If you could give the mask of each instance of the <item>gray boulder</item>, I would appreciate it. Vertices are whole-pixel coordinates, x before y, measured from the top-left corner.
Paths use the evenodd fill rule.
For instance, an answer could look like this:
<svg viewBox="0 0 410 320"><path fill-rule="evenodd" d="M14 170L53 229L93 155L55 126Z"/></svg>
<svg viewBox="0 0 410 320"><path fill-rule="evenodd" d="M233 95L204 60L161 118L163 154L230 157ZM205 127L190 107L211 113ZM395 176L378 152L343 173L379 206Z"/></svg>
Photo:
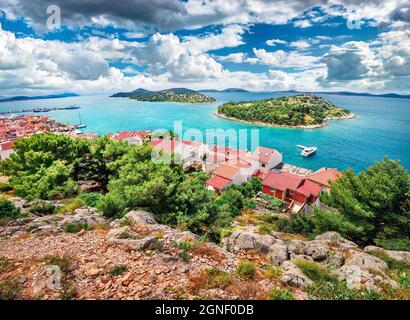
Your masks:
<svg viewBox="0 0 410 320"><path fill-rule="evenodd" d="M156 222L154 217L153 214L145 211L130 211L121 219L123 220L128 219L132 221L133 223L138 224L144 224L142 225L149 224L154 224L158 223Z"/></svg>
<svg viewBox="0 0 410 320"><path fill-rule="evenodd" d="M345 266L356 266L360 268L360 269L369 270L376 270L383 271L387 269L388 267L386 263L382 260L381 259L367 253L363 252L349 250L347 253L347 257L345 262Z"/></svg>
<svg viewBox="0 0 410 320"><path fill-rule="evenodd" d="M288 255L287 246L284 244L278 243L276 243L271 246L270 247L267 256L275 266L279 266L280 265L286 260L288 260Z"/></svg>
<svg viewBox="0 0 410 320"><path fill-rule="evenodd" d="M324 260L330 255L331 251L326 240L312 240L314 241L307 242L304 248L304 254L305 254L312 257L315 261L322 261Z"/></svg>
<svg viewBox="0 0 410 320"><path fill-rule="evenodd" d="M306 245L306 241L300 240L291 240L287 242L287 249L289 253L289 254L300 255L298 254L303 254L305 245Z"/></svg>
<svg viewBox="0 0 410 320"><path fill-rule="evenodd" d="M350 288L359 289L364 287L366 289L379 291L381 287L390 286L395 288L399 285L395 281L389 278L384 272L380 271L375 272L374 270L363 269L356 265L345 265L339 269L334 272L340 280L345 280L348 287Z"/></svg>
<svg viewBox="0 0 410 320"><path fill-rule="evenodd" d="M331 247L336 247L342 250L346 250L352 248L357 248L358 246L357 244L351 241L345 239L338 233L333 231L329 231L315 237L315 240L320 240L328 243Z"/></svg>
<svg viewBox="0 0 410 320"><path fill-rule="evenodd" d="M289 261L286 261L282 263L283 274L282 272L281 282L286 285L293 286L291 287L305 288L313 283L309 278L302 273L302 272L293 262Z"/></svg>
<svg viewBox="0 0 410 320"><path fill-rule="evenodd" d="M252 231L248 230L237 230L230 235L225 241L227 246L229 246L233 251L250 250L254 250L263 254L266 255L269 253L270 248L276 241L280 241L268 235L263 235L257 234Z"/></svg>
<svg viewBox="0 0 410 320"><path fill-rule="evenodd" d="M374 246L368 246L364 248L364 251L371 254L372 252L379 251L383 253L393 259L403 262L410 263L410 252L404 251L400 251L386 250L382 248Z"/></svg>

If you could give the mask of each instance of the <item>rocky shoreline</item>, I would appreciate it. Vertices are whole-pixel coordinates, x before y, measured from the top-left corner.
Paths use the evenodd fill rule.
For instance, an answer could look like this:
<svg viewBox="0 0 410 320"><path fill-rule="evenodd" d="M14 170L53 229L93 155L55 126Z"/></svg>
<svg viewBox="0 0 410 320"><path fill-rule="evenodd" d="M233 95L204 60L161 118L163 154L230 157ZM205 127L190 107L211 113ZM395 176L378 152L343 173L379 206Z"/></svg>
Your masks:
<svg viewBox="0 0 410 320"><path fill-rule="evenodd" d="M270 124L262 122L252 121L248 121L235 118L226 116L226 115L219 113L218 113L216 109L213 113L215 116L231 121L245 123L247 124L261 126L277 128L302 129L315 129L322 128L328 126L328 125L327 121L334 120L343 120L352 119L356 117L355 113L351 113L348 115L340 117L327 117L322 124L308 125L304 125L294 126L284 125Z"/></svg>

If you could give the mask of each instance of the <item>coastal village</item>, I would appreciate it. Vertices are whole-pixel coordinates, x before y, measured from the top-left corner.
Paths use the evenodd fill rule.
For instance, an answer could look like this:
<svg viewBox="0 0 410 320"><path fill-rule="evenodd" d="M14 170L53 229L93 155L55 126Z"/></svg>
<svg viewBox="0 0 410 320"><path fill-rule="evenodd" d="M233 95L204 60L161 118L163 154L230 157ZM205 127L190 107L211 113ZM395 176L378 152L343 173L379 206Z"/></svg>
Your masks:
<svg viewBox="0 0 410 320"><path fill-rule="evenodd" d="M249 182L253 178L257 178L262 182L264 194L272 196L282 201L286 206L285 212L299 213L298 212L312 213L315 206L321 206L319 198L321 193L330 188L330 183L342 175L336 168L322 168L314 172L310 170L283 163L283 155L275 149L259 146L254 152L216 145L212 146L196 141L152 137L152 131L143 131L126 131L107 135L112 139L126 142L136 145L147 143L160 154L174 154L178 156L184 169L195 168L211 174L211 178L206 183L207 188L219 194L232 185L239 185ZM13 151L13 141L27 137L36 133L51 132L67 135L74 138L96 138L95 134L80 134L76 132L74 127L57 122L46 116L24 115L13 118L0 118L0 159L2 160L10 156Z"/></svg>

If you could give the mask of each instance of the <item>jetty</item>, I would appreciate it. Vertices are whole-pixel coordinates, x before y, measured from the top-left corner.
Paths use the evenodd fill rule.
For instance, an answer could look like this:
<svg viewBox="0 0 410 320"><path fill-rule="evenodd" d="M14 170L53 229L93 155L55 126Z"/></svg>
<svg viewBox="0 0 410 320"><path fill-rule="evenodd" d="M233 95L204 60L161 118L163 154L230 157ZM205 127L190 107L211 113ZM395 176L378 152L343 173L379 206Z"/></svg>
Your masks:
<svg viewBox="0 0 410 320"><path fill-rule="evenodd" d="M0 112L0 115L12 114L21 113L45 113L50 111L67 110L73 110L80 109L81 107L77 105L71 105L73 106L61 107L39 107L30 109L16 110L12 110L8 111Z"/></svg>

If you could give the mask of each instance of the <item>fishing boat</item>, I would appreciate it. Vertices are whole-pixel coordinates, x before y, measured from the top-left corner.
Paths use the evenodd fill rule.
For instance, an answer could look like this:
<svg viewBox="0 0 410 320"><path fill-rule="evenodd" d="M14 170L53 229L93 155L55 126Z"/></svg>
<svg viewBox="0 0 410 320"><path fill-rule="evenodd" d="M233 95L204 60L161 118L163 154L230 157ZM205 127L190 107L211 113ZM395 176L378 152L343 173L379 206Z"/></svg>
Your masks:
<svg viewBox="0 0 410 320"><path fill-rule="evenodd" d="M81 107L78 105L73 105L66 107L65 107L61 109L68 110L73 110L78 109Z"/></svg>
<svg viewBox="0 0 410 320"><path fill-rule="evenodd" d="M86 124L82 122L81 115L80 113L79 116L79 120L80 120L79 124L75 125L74 126L75 130L76 129L86 128Z"/></svg>
<svg viewBox="0 0 410 320"><path fill-rule="evenodd" d="M316 151L319 149L316 146L308 147L301 145L297 145L298 148L302 149L301 154L301 156L305 157L309 157L316 153Z"/></svg>

